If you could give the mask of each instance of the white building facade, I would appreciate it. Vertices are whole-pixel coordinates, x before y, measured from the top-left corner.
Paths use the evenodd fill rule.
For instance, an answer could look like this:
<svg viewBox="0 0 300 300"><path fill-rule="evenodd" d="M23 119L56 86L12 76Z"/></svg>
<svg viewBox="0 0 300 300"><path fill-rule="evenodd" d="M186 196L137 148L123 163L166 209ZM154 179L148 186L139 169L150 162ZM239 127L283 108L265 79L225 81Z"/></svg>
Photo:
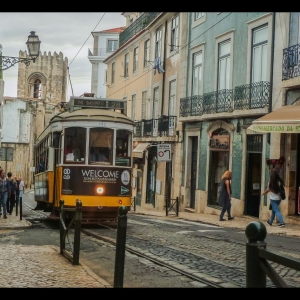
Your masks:
<svg viewBox="0 0 300 300"><path fill-rule="evenodd" d="M110 84L109 80L107 80L107 65L103 61L115 51L119 46L119 33L123 31L125 27L118 27L116 28L110 29L96 32L92 32L93 37L94 41L93 49L88 49L88 58L92 65L91 84L91 93L94 93L97 98L106 98L106 86L109 86Z"/></svg>

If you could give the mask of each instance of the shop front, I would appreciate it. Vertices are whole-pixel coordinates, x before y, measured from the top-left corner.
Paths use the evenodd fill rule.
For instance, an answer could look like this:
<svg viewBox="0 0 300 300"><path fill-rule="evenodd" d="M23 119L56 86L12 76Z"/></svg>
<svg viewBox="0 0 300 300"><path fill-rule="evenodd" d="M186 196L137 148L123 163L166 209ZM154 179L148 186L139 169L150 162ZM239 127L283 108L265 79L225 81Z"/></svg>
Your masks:
<svg viewBox="0 0 300 300"><path fill-rule="evenodd" d="M281 156L285 157L285 162L282 167L282 177L285 182L287 195L286 200L283 200L282 207L282 215L290 218L289 222L300 224L300 181L300 129L300 103L297 104L284 106L259 118L253 122L249 129L257 133L261 133L270 134L270 158L277 158ZM280 148L280 153L273 154L279 151Z"/></svg>

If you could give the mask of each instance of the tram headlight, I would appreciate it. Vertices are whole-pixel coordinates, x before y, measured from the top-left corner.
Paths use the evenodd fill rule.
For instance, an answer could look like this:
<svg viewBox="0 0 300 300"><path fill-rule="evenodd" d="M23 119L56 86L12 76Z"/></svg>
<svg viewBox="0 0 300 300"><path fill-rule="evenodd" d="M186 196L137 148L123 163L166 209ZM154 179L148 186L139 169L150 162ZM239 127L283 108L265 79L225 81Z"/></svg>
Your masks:
<svg viewBox="0 0 300 300"><path fill-rule="evenodd" d="M118 201L119 204L122 204L122 200L120 198Z"/></svg>
<svg viewBox="0 0 300 300"><path fill-rule="evenodd" d="M100 186L99 185L96 189L96 193L101 195L102 194L104 193L104 187Z"/></svg>

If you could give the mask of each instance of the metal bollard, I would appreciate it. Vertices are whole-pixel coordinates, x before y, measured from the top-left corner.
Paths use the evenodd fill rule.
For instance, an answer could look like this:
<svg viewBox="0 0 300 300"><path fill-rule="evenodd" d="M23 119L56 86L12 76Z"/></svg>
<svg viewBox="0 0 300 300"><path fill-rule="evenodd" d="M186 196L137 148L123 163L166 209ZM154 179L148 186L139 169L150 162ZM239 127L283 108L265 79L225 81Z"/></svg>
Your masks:
<svg viewBox="0 0 300 300"><path fill-rule="evenodd" d="M248 224L246 228L245 233L249 241L246 244L246 288L266 288L266 274L260 266L260 260L258 252L258 248L266 248L266 244L264 240L267 234L265 225L261 222L253 221Z"/></svg>
<svg viewBox="0 0 300 300"><path fill-rule="evenodd" d="M78 198L76 201L75 224L74 243L73 266L74 265L79 265L79 261L80 243L81 223L82 219L82 203Z"/></svg>
<svg viewBox="0 0 300 300"><path fill-rule="evenodd" d="M166 216L168 216L168 211L169 203L169 199L166 195L165 197L166 203Z"/></svg>
<svg viewBox="0 0 300 300"><path fill-rule="evenodd" d="M119 209L117 233L116 244L115 266L114 277L114 288L122 288L123 286L124 269L125 259L125 249L126 239L127 219L127 215L128 209L124 206L120 206Z"/></svg>
<svg viewBox="0 0 300 300"><path fill-rule="evenodd" d="M64 214L63 212L64 200L61 199L59 203L60 203L60 217L59 221L60 233L60 253L63 253L63 249L65 249L65 244L64 233L64 229L65 231L64 225L62 221L63 221L63 214Z"/></svg>
<svg viewBox="0 0 300 300"><path fill-rule="evenodd" d="M20 220L22 220L22 198L23 197L19 198L20 202Z"/></svg>

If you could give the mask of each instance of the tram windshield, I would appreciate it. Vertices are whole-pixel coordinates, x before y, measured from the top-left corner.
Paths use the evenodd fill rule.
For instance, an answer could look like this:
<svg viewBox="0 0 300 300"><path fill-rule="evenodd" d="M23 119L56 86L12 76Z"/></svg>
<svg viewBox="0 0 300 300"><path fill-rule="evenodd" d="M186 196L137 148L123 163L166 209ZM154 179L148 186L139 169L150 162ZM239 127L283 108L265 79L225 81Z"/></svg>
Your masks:
<svg viewBox="0 0 300 300"><path fill-rule="evenodd" d="M131 152L132 134L129 130L119 129L114 130L114 129L99 127L89 129L80 127L71 127L69 128L65 128L64 141L64 163L68 164L69 163L97 165L131 166Z"/></svg>
<svg viewBox="0 0 300 300"><path fill-rule="evenodd" d="M65 141L64 146L65 144L64 158L66 163L71 162L81 163L85 163L85 158L86 132L86 128L76 127L72 127L70 128L66 128L65 131Z"/></svg>

